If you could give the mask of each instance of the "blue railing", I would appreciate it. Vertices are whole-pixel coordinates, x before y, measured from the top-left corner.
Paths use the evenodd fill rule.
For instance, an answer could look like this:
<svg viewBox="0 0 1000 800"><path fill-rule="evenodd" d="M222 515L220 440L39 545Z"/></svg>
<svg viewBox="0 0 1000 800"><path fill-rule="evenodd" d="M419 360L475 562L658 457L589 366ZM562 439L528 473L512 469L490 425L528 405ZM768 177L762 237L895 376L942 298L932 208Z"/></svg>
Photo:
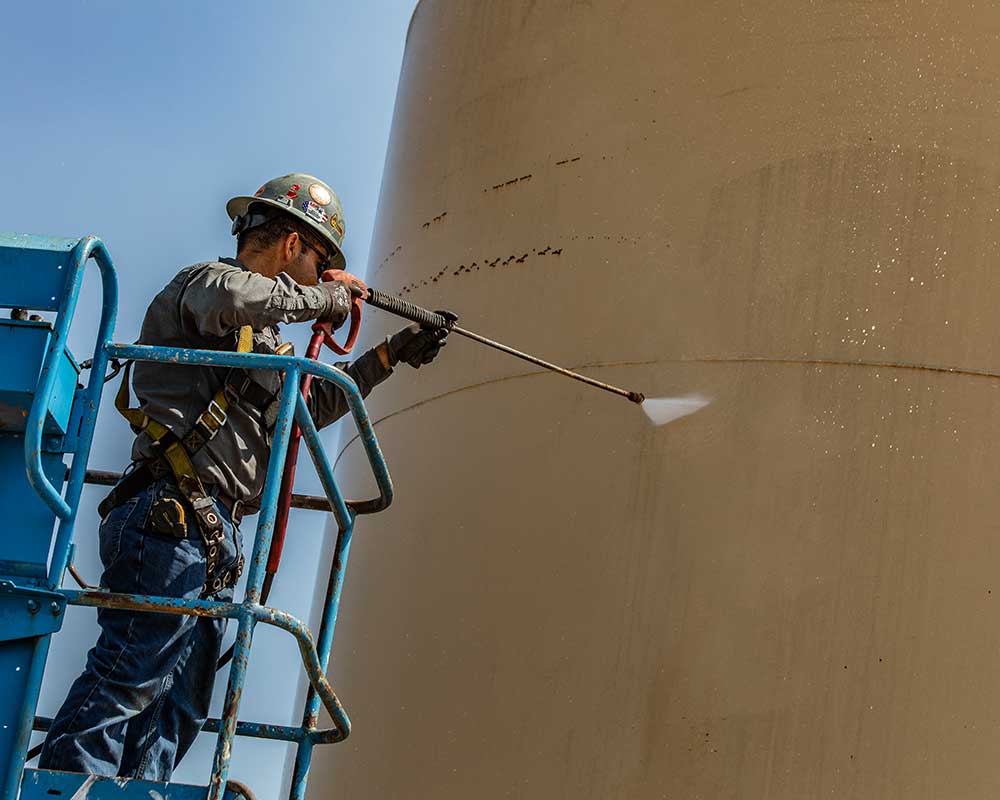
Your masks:
<svg viewBox="0 0 1000 800"><path fill-rule="evenodd" d="M118 286L113 265L105 245L94 236L82 238L72 252L62 300L41 368L38 385L25 428L25 453L28 481L61 521L54 550L55 554L68 553L68 543L72 535L72 523L81 492L108 361L107 345L112 335L117 314ZM56 380L56 366L68 347L68 334L75 312L87 260L94 256L100 270L103 294L102 313L97 335L90 378L85 390L74 398L74 404L83 404L83 426L78 434L79 446L76 450L64 498L45 476L41 457L44 447L44 427ZM65 559L56 558L51 563L48 576L50 585L57 585L66 567Z"/></svg>
<svg viewBox="0 0 1000 800"><path fill-rule="evenodd" d="M112 335L117 312L118 289L115 271L108 251L100 240L90 235L77 241L43 236L0 234L0 247L4 254L4 307L19 306L57 313L42 362L37 384L24 427L24 459L28 482L55 514L58 524L44 583L51 589L58 586L66 569L78 503L82 489L108 357L105 349ZM67 343L87 263L93 257L99 267L102 284L102 311L94 351L94 367L86 387L75 392L72 418L71 436L50 436L43 431L57 380L59 360L68 352ZM4 800L16 798L51 638L51 634L34 638L21 697L9 699L20 706L16 743L2 768L0 795ZM43 454L73 452L74 458L64 497L49 481L43 468ZM18 531L18 535L43 535L43 531ZM24 263L15 263L15 252ZM18 591L24 591L25 586L13 586Z"/></svg>
<svg viewBox="0 0 1000 800"><path fill-rule="evenodd" d="M387 509L392 499L392 482L357 385L344 371L304 358L248 353L235 353L110 343L117 301L116 279L110 259L101 241L88 236L76 248L65 301L59 312L29 417L25 440L25 459L30 482L60 521L49 580L55 588L67 566L69 547L107 364L112 359L281 371L284 378L243 600L239 603L119 594L100 591L61 590L72 605L237 619L238 628L222 716L207 723L204 730L219 733L206 800L223 800L235 735L241 735L295 742L297 749L290 799L303 798L313 745L344 740L350 733L350 719L325 676L330 654L355 517ZM314 638L306 624L290 615L260 604L266 561L274 530L281 478L294 420L299 425L339 528L318 638ZM64 496L53 486L42 470L43 426L52 392L52 365L63 350L78 295L83 264L93 254L102 270L104 305L90 379L85 390L78 392L75 403L83 403L80 435ZM238 721L237 716L245 680L254 628L260 622L291 632L297 641L310 686L300 727ZM378 488L377 498L348 502L342 496L299 387L304 374L334 383L345 395ZM332 716L333 728L318 729L320 705ZM34 728L44 731L49 721L38 717Z"/></svg>

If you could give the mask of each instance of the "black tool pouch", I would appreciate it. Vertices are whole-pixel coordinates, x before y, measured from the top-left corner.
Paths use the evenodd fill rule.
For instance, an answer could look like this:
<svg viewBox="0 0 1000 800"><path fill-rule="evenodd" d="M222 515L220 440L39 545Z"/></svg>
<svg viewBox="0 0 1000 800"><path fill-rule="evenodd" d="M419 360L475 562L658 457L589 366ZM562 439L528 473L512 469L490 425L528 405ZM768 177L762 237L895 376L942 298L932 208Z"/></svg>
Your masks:
<svg viewBox="0 0 1000 800"><path fill-rule="evenodd" d="M187 529L184 509L181 503L173 498L165 497L157 500L152 504L149 515L148 526L152 531L182 539L187 536Z"/></svg>

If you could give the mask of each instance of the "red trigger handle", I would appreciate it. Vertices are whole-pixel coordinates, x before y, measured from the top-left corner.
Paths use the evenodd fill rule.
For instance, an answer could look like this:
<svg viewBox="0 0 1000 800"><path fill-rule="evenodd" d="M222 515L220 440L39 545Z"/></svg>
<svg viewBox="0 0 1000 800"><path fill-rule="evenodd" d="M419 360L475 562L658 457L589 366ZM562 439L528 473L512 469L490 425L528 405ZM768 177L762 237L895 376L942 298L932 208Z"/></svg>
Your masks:
<svg viewBox="0 0 1000 800"><path fill-rule="evenodd" d="M346 342L342 346L335 340L329 323L315 322L312 328L314 332L322 332L325 344L336 353L342 355L349 354L355 345L360 332L362 317L363 305L368 293L368 287L362 280L353 275L342 270L327 270L320 277L322 282L337 281L348 285L348 289L352 285L359 287L362 291L362 297L352 297L352 302L350 316L350 326Z"/></svg>

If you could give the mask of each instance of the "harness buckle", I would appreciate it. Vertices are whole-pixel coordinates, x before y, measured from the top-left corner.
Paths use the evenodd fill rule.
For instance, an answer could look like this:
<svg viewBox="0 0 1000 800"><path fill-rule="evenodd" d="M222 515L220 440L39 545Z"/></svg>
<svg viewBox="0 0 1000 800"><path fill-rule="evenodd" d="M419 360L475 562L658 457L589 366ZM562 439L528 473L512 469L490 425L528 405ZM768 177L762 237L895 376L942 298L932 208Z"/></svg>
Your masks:
<svg viewBox="0 0 1000 800"><path fill-rule="evenodd" d="M247 373L243 373L240 377L240 383L238 386L234 383L228 380L223 387L223 391L232 404L238 403L248 391L252 381L251 377Z"/></svg>
<svg viewBox="0 0 1000 800"><path fill-rule="evenodd" d="M216 423L216 427L213 431L213 435L220 428L224 425L227 420L228 416L225 410L213 398L210 402L207 409L204 413L212 418Z"/></svg>

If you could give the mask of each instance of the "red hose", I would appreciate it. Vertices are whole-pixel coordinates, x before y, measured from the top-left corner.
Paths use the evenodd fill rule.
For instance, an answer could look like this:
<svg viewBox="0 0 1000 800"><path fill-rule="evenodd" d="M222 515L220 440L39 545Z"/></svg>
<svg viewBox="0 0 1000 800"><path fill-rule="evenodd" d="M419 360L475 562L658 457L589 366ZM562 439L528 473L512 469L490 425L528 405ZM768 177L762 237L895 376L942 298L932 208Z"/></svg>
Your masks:
<svg viewBox="0 0 1000 800"><path fill-rule="evenodd" d="M293 422L281 483L274 531L270 547L262 592L261 603L266 602L271 584L280 564L286 532L296 468L297 456L302 433L297 422ZM317 360L325 338L325 331L322 325L318 324L313 327L314 332L306 353L306 359ZM304 400L308 399L312 376L304 375L301 380L301 392Z"/></svg>

